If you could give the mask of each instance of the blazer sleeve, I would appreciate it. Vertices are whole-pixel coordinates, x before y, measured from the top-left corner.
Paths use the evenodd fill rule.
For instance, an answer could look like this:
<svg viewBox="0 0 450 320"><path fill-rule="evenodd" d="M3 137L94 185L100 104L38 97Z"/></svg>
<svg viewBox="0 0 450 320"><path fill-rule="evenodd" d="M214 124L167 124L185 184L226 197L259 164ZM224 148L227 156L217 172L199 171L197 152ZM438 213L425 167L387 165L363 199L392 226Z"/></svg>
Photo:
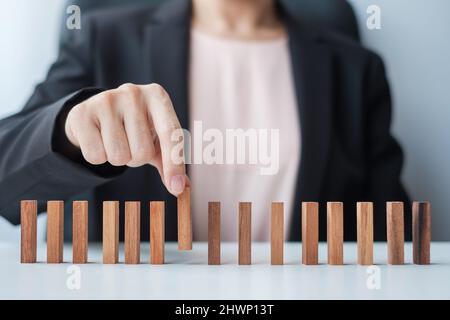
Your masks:
<svg viewBox="0 0 450 320"><path fill-rule="evenodd" d="M368 70L367 95L366 94L368 107L367 111L366 120L368 131L366 156L367 154L367 198L374 202L376 219L374 226L376 234L386 234L386 201L400 201L404 202L405 210L405 233L406 239L410 239L411 235L410 202L409 198L401 181L401 174L403 163L403 153L399 144L394 138L391 133L392 111L391 95L383 61L379 56L373 54Z"/></svg>
<svg viewBox="0 0 450 320"><path fill-rule="evenodd" d="M109 165L94 167L83 160L79 151L71 148L64 134L64 115L75 105L103 90L98 88L91 88L94 82L93 76L92 43L94 28L89 18L83 19L82 30L75 30L61 42L57 60L51 67L45 80L35 88L34 92L22 111L0 121L0 215L16 225L20 219L18 210L20 200L25 199L47 200L52 199L62 200L104 183L122 173L125 168L114 168Z"/></svg>

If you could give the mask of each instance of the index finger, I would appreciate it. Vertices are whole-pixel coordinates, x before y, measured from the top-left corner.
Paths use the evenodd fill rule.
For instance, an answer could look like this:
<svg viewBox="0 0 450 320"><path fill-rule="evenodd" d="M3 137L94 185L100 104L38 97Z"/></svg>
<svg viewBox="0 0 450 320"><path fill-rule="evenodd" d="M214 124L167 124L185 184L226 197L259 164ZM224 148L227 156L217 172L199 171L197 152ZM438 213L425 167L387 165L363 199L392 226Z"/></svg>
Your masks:
<svg viewBox="0 0 450 320"><path fill-rule="evenodd" d="M176 137L181 138L183 132L179 121L175 111L170 97L163 87L157 84L140 86L147 103L148 112L152 120L154 128L160 143L163 174L163 179L167 188L173 195L177 196L183 192L187 182L186 172L184 158L184 147L183 142L173 138Z"/></svg>

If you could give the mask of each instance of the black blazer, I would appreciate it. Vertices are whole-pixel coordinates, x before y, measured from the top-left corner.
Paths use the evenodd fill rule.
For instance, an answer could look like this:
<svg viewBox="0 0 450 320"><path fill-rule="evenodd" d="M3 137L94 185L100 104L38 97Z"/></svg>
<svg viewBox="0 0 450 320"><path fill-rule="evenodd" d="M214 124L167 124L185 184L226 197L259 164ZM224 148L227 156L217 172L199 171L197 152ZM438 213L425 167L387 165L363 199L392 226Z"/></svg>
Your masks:
<svg viewBox="0 0 450 320"><path fill-rule="evenodd" d="M37 86L32 96L22 111L0 122L0 214L12 222L19 223L19 201L23 199L37 199L41 201L40 210L45 210L45 200L90 199L90 215L89 236L91 240L101 240L101 201L106 200L139 200L143 202L143 212L148 213L148 200L166 200L166 234L168 240L176 240L176 200L164 189L156 170L150 167L136 168L114 168L108 164L95 167L84 162L78 152L72 153L63 150L66 144L62 118L72 106L105 89L114 88L126 82L143 84L155 82L164 86L171 96L182 126L188 128L188 60L191 4L189 0L174 0L155 5L97 11L84 16L81 30L71 32L61 45L58 59L52 66L45 81ZM382 61L378 56L345 37L308 27L291 15L280 4L279 9L288 31L295 84L297 94L302 138L302 153L297 185L294 218L289 232L291 240L300 240L300 201L320 201L320 239L326 238L326 201L343 201L345 205L345 239L356 239L356 223L355 202L363 200L375 202L375 239L385 239L385 200L409 201L399 179L403 160L401 149L390 134L391 104L389 89ZM71 210L68 202L65 223L65 239L71 238ZM148 214L142 214L142 239L149 239ZM410 216L406 214L407 239L410 232ZM206 209L208 199L204 199Z"/></svg>

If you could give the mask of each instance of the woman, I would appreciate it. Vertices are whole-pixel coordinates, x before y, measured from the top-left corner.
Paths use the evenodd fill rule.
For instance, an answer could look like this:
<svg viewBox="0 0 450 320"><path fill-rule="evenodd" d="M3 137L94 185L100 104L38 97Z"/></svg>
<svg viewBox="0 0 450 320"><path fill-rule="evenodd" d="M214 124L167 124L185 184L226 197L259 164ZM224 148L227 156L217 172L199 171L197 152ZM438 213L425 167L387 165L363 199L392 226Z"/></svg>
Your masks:
<svg viewBox="0 0 450 320"><path fill-rule="evenodd" d="M81 31L74 32L62 45L58 59L51 69L46 80L38 86L23 111L0 122L0 187L0 212L11 221L18 223L17 203L20 199L91 198L90 238L100 240L101 234L101 200L143 200L145 213L149 199L167 200L167 239L176 239L175 201L164 189L177 197L189 183L193 191L194 239L205 240L207 235L207 201L222 201L222 240L236 240L236 213L238 201L253 201L252 227L254 240L269 240L269 211L271 201L284 201L286 239L300 239L300 201L321 201L320 221L325 221L323 206L327 200L342 201L346 204L345 234L347 239L355 239L354 203L361 200L375 201L375 238L385 238L383 207L386 200L408 201L399 179L402 163L401 150L390 134L390 96L382 62L379 57L346 38L311 28L294 18L282 5L273 0L172 0L158 5L98 11L84 17ZM276 175L262 176L258 167L248 161L234 165L213 163L189 166L187 178L185 165L172 161L171 154L177 142L170 138L178 128L191 128L200 121L204 128L225 132L231 129L278 130L279 163ZM143 215L143 238L148 237L147 215ZM325 238L325 223L320 223L320 238Z"/></svg>

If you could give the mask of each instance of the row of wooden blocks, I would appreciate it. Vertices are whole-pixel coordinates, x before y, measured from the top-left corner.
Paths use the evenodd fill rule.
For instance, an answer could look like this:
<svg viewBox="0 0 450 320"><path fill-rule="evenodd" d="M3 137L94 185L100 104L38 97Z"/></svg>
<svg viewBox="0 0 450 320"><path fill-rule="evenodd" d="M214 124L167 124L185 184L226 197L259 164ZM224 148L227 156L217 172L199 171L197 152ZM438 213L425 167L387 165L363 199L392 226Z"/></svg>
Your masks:
<svg viewBox="0 0 450 320"><path fill-rule="evenodd" d="M418 264L430 264L431 217L430 204L426 202L413 202L413 263ZM388 264L404 264L404 208L402 202L388 202L386 206L387 221ZM343 241L344 218L342 202L327 202L327 224L328 264L341 266L344 262ZM318 216L319 206L317 202L302 202L302 262L307 265L318 265ZM357 205L357 255L358 265L373 265L373 203L360 201ZM109 201L103 203L103 264L118 264L119 248L119 202ZM63 235L64 203L60 201L49 201L47 208L48 215L47 230L47 263L63 263ZM81 264L88 262L88 202L76 200L73 204L73 263ZM125 202L125 264L140 264L140 202ZM21 238L21 263L36 263L36 229L37 201L22 201L21 206L22 231ZM150 264L164 264L165 225L164 220L164 202L150 202ZM251 202L239 203L238 230L238 264L243 265L251 265ZM284 258L284 203L272 203L271 220L271 265L282 265ZM221 208L219 202L209 202L208 207L208 265L220 265L221 230L220 225ZM192 250L192 233L190 207L190 189L178 199L178 242L180 250Z"/></svg>
<svg viewBox="0 0 450 320"><path fill-rule="evenodd" d="M47 263L63 263L64 201L47 201ZM36 200L23 200L21 204L21 263L35 263L37 255L37 215L38 205ZM103 264L118 264L119 252L119 201L104 201L103 206ZM72 205L72 235L73 251L72 262L78 264L88 263L88 201L74 201ZM141 207L140 202L125 202L125 264L140 264L140 233ZM165 227L165 203L160 201L151 201L150 206L150 264L164 264ZM190 189L188 186L178 198L178 249L183 250L192 250L192 226L190 204Z"/></svg>
<svg viewBox="0 0 450 320"><path fill-rule="evenodd" d="M413 264L430 264L431 220L431 210L429 202L414 202L412 207L413 217ZM388 263L394 265L404 264L404 202L387 202L386 207ZM306 265L318 265L319 221L319 202L303 202L301 215L302 227L302 263ZM344 210L342 202L327 202L327 241L328 265L344 265ZM373 265L373 202L357 202L357 259L359 265ZM271 209L271 265L284 265L284 204L280 202L273 202ZM239 203L238 232L238 263L242 265L251 264L251 202ZM208 206L208 263L213 265L220 264L220 202L210 202Z"/></svg>

